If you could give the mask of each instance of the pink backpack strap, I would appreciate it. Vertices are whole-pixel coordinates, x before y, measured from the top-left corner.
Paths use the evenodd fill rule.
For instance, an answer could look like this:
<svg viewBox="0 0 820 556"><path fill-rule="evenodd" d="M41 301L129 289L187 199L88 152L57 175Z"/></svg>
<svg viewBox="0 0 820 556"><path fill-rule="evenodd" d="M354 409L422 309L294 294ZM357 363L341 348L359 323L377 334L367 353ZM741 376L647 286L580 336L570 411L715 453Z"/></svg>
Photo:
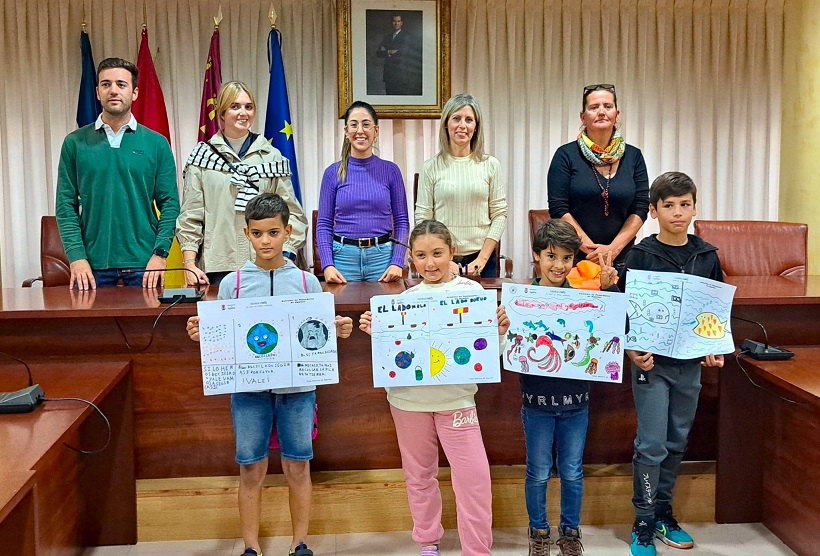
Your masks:
<svg viewBox="0 0 820 556"><path fill-rule="evenodd" d="M308 293L308 288L306 280L306 273L303 269L302 271L302 275L303 287L305 293Z"/></svg>
<svg viewBox="0 0 820 556"><path fill-rule="evenodd" d="M240 296L240 270L236 270L236 281L235 290L236 298L237 300Z"/></svg>

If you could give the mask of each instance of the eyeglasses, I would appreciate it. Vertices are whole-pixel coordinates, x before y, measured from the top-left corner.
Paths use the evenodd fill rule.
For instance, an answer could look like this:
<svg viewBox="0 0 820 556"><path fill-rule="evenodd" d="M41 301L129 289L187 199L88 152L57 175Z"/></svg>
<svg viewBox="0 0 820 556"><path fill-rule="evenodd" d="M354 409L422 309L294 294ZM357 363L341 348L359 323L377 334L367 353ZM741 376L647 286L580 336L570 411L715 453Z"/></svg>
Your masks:
<svg viewBox="0 0 820 556"><path fill-rule="evenodd" d="M371 122L367 121L362 123L356 122L349 122L346 126L347 131L357 131L360 129L365 132L369 131L375 127Z"/></svg>
<svg viewBox="0 0 820 556"><path fill-rule="evenodd" d="M591 84L593 85L588 85L584 87L583 92L584 97L594 91L601 90L605 90L610 92L615 93L615 86L611 84Z"/></svg>

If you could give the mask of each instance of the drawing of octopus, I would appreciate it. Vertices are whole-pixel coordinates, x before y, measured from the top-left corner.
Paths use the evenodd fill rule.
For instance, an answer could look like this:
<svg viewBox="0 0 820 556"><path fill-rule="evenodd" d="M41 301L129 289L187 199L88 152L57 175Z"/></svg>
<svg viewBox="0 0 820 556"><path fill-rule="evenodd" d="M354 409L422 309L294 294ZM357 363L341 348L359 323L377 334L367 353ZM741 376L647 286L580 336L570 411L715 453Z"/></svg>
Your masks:
<svg viewBox="0 0 820 556"><path fill-rule="evenodd" d="M611 351L614 354L619 354L621 351L620 343L620 339L616 336L604 344L603 352L607 352Z"/></svg>
<svg viewBox="0 0 820 556"><path fill-rule="evenodd" d="M510 339L513 339L514 343L507 351L506 355L507 357L508 363L512 363L511 355L519 356L523 340L523 335L515 335L515 337ZM507 337L509 338L509 333Z"/></svg>
<svg viewBox="0 0 820 556"><path fill-rule="evenodd" d="M531 347L527 352L529 359L537 363L538 368L547 372L555 372L559 370L561 365L561 356L555 348L551 338L545 335L539 337L536 343L535 347ZM535 358L533 355L538 347L543 346L544 345L548 347L548 352L543 358Z"/></svg>
<svg viewBox="0 0 820 556"><path fill-rule="evenodd" d="M591 361L585 370L586 373L593 375L597 373L598 360L596 358L592 358Z"/></svg>

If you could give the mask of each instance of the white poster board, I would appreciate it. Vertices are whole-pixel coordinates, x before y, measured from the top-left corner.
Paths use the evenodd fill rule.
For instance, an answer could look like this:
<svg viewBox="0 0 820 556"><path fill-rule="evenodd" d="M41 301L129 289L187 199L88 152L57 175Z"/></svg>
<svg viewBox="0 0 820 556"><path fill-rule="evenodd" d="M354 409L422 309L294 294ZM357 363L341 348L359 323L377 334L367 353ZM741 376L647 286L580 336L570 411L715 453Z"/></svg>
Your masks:
<svg viewBox="0 0 820 556"><path fill-rule="evenodd" d="M318 293L230 300L203 301L197 304L200 321L200 344L204 393L210 395L290 387L339 383L334 297L329 293Z"/></svg>
<svg viewBox="0 0 820 556"><path fill-rule="evenodd" d="M505 307L511 324L502 358L504 369L515 372L572 379L621 383L623 376L623 341L626 318L626 297L621 293L505 283L502 287L502 303Z"/></svg>
<svg viewBox="0 0 820 556"><path fill-rule="evenodd" d="M682 359L692 359L712 354L725 354L734 352L734 343L731 332L730 318L735 286L696 276L680 273L628 270L626 281L626 291L629 301L629 319L630 327L626 342L626 348Z"/></svg>
<svg viewBox="0 0 820 556"><path fill-rule="evenodd" d="M449 384L466 384L500 382L499 347L497 310L497 295L495 291L467 290L459 292L428 294L383 295L371 298L372 326L372 367L375 387L415 386Z"/></svg>

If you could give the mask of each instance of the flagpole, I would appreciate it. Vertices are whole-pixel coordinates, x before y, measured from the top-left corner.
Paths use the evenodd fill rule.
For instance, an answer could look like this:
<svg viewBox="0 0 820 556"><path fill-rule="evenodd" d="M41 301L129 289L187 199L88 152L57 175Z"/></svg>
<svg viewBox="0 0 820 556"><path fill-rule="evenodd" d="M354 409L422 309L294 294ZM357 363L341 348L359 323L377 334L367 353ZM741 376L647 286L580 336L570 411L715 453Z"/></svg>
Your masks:
<svg viewBox="0 0 820 556"><path fill-rule="evenodd" d="M277 15L273 5L273 3L271 3L269 14L269 20L271 25L271 29L276 29L276 25L275 25L277 17Z"/></svg>

